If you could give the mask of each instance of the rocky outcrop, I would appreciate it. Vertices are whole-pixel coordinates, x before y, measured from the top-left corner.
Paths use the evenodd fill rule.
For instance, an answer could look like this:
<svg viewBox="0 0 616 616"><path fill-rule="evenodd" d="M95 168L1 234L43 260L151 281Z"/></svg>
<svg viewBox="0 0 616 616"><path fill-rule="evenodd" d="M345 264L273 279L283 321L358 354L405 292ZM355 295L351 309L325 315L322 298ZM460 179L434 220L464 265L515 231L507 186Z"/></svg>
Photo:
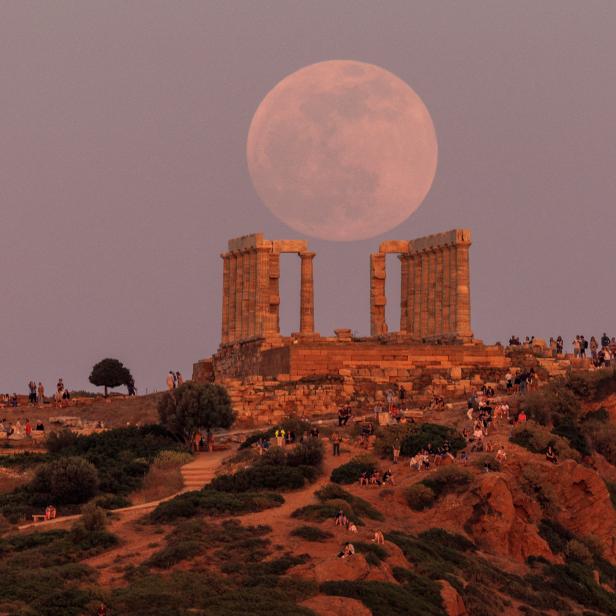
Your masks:
<svg viewBox="0 0 616 616"><path fill-rule="evenodd" d="M558 509L556 516L557 521L579 537L597 537L604 549L604 556L616 563L616 511L613 506L605 482L595 471L572 460L567 460L560 464L549 468L546 472L547 478L556 497L556 505Z"/></svg>
<svg viewBox="0 0 616 616"><path fill-rule="evenodd" d="M541 556L548 559L554 558L546 541L539 536L536 525L532 521L531 503L524 503L523 499L516 502L509 483L503 475L497 474L485 475L474 493L476 500L472 515L467 524L468 530L479 547L488 552L524 562L530 556Z"/></svg>
<svg viewBox="0 0 616 616"><path fill-rule="evenodd" d="M447 616L469 616L463 600L455 588L447 581L444 580L440 582L441 584L441 597L443 602L443 606Z"/></svg>
<svg viewBox="0 0 616 616"><path fill-rule="evenodd" d="M319 616L371 616L372 612L362 603L355 599L350 598L321 595L317 595L304 601L301 605L310 609Z"/></svg>

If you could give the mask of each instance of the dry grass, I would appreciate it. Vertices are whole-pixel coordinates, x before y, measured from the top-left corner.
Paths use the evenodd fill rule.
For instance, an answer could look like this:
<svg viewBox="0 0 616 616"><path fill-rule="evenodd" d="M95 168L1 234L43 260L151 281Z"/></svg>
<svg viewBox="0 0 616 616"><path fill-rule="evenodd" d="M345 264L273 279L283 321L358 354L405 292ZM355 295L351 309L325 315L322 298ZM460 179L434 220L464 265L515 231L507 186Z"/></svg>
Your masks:
<svg viewBox="0 0 616 616"><path fill-rule="evenodd" d="M153 463L144 479L143 486L141 489L133 493L130 498L134 505L158 500L174 494L180 491L183 486L183 482L180 467L159 467Z"/></svg>

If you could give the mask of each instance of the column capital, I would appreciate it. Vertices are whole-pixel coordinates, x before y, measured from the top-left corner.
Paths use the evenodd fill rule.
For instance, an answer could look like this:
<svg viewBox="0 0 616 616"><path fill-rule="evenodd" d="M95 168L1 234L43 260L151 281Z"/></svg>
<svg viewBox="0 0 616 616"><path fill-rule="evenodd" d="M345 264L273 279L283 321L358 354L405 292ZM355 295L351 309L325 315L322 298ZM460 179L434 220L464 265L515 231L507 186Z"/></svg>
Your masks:
<svg viewBox="0 0 616 616"><path fill-rule="evenodd" d="M313 259L316 255L316 253L314 252L309 251L306 251L298 253L301 259Z"/></svg>

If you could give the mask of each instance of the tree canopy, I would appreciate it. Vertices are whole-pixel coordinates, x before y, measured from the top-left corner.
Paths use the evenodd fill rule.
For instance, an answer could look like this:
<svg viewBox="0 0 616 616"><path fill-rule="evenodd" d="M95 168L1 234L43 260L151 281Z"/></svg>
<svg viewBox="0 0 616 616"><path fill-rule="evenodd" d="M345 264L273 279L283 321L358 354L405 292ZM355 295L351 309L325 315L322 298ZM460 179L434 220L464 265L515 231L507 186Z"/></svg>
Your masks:
<svg viewBox="0 0 616 616"><path fill-rule="evenodd" d="M97 363L93 368L89 378L90 383L96 386L105 388L105 398L108 394L108 388L114 388L123 385L129 387L134 386L134 380L129 370L118 359L106 358Z"/></svg>
<svg viewBox="0 0 616 616"><path fill-rule="evenodd" d="M235 417L227 391L224 387L212 383L202 384L187 382L176 389L165 394L157 405L161 424L188 444L200 429L209 432L215 428L228 428L233 424Z"/></svg>

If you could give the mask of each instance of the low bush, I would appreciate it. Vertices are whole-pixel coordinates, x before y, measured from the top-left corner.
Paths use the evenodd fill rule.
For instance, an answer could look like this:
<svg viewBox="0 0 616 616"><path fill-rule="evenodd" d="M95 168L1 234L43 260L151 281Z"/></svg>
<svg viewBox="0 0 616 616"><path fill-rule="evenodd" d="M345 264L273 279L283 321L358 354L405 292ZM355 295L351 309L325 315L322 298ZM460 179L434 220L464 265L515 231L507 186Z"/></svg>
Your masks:
<svg viewBox="0 0 616 616"><path fill-rule="evenodd" d="M168 501L160 503L150 515L150 521L157 523L167 523L179 519L192 517L201 514L210 516L239 515L279 506L284 503L284 498L279 494L268 492L247 492L235 494L208 489L201 491L184 493Z"/></svg>
<svg viewBox="0 0 616 616"><path fill-rule="evenodd" d="M609 420L609 414L607 410L603 407L598 409L587 413L581 417L581 423L589 421L605 423Z"/></svg>
<svg viewBox="0 0 616 616"><path fill-rule="evenodd" d="M167 569L184 560L188 560L201 553L202 549L202 545L200 542L187 540L187 541L176 542L169 545L154 554L144 562L145 566L161 569Z"/></svg>
<svg viewBox="0 0 616 616"><path fill-rule="evenodd" d="M472 480L472 474L467 470L454 465L439 467L437 470L421 482L432 490L437 498L447 493L464 491L468 487Z"/></svg>
<svg viewBox="0 0 616 616"><path fill-rule="evenodd" d="M583 433L578 424L571 417L558 417L555 421L552 433L564 438L568 441L571 447L579 452L583 456L587 456L592 453L587 438Z"/></svg>
<svg viewBox="0 0 616 616"><path fill-rule="evenodd" d="M86 531L90 532L103 531L107 526L108 521L106 512L95 503L88 503L82 508L81 517L78 523L80 523Z"/></svg>
<svg viewBox="0 0 616 616"><path fill-rule="evenodd" d="M221 475L212 480L208 487L210 489L225 492L240 493L255 490L264 489L289 490L303 488L305 481L304 473L300 469L283 465L278 466L259 464L253 467L241 470L233 474Z"/></svg>
<svg viewBox="0 0 616 616"><path fill-rule="evenodd" d="M425 579L425 586L418 593L416 588L410 585L400 585L374 581L335 581L325 582L320 585L320 592L328 595L348 597L361 601L371 612L375 616L442 616L444 612L438 584ZM429 588L429 593L425 591Z"/></svg>
<svg viewBox="0 0 616 616"><path fill-rule="evenodd" d="M153 463L156 466L162 468L173 468L182 466L189 463L194 459L192 454L186 451L174 450L161 450L155 457Z"/></svg>
<svg viewBox="0 0 616 616"><path fill-rule="evenodd" d="M98 506L104 509L112 510L127 507L131 505L131 501L123 496L116 495L110 494L102 495L96 498L95 501Z"/></svg>
<svg viewBox="0 0 616 616"><path fill-rule="evenodd" d="M606 486L610 495L610 498L613 506L616 508L616 482L612 482L606 481Z"/></svg>
<svg viewBox="0 0 616 616"><path fill-rule="evenodd" d="M592 446L596 451L605 457L609 464L616 465L616 426L611 423L603 423L594 421L590 421L583 424L583 429L585 434L589 439Z"/></svg>
<svg viewBox="0 0 616 616"><path fill-rule="evenodd" d="M354 541L353 544L357 552L364 554L365 556L372 555L377 561L376 565L385 560L389 557L389 553L381 546L374 543L369 543L358 541Z"/></svg>
<svg viewBox="0 0 616 616"><path fill-rule="evenodd" d="M607 368L594 371L578 371L571 373L565 382L565 386L574 394L578 397L586 401L594 401L602 399L611 394L616 392L616 370L612 368Z"/></svg>
<svg viewBox="0 0 616 616"><path fill-rule="evenodd" d="M436 499L436 495L432 489L420 482L412 485L405 490L405 498L410 508L416 511L423 511L423 510L431 507L434 503Z"/></svg>
<svg viewBox="0 0 616 616"><path fill-rule="evenodd" d="M493 472L498 472L501 470L501 466L500 462L496 458L494 454L487 453L480 456L473 461L473 465L480 469L484 469L486 468Z"/></svg>
<svg viewBox="0 0 616 616"><path fill-rule="evenodd" d="M573 392L562 381L554 381L537 390L532 391L527 393L522 400L521 404L529 418L542 425L547 425L566 417L576 420L580 414L581 408L580 402Z"/></svg>
<svg viewBox="0 0 616 616"><path fill-rule="evenodd" d="M367 501L348 492L336 484L328 484L314 494L323 502L329 501L332 499L339 499L347 502L351 507L354 514L361 517L367 517L371 519L380 521L384 520L383 514Z"/></svg>
<svg viewBox="0 0 616 616"><path fill-rule="evenodd" d="M441 528L431 528L429 530L419 533L418 538L423 541L436 543L437 544L463 552L474 552L476 548L475 544L464 536L446 531Z"/></svg>
<svg viewBox="0 0 616 616"><path fill-rule="evenodd" d="M296 528L291 531L291 535L313 542L323 542L333 537L333 534L314 526L304 525Z"/></svg>
<svg viewBox="0 0 616 616"><path fill-rule="evenodd" d="M332 482L340 484L351 484L358 481L363 472L370 474L377 468L377 462L373 457L366 455L353 457L350 461L334 469L331 474L330 478Z"/></svg>
<svg viewBox="0 0 616 616"><path fill-rule="evenodd" d="M307 505L297 509L292 512L291 517L298 519L316 522L322 522L329 519L334 520L340 508L333 504L329 504L333 501L327 501L326 503Z"/></svg>
<svg viewBox="0 0 616 616"><path fill-rule="evenodd" d="M549 429L533 421L528 421L523 424L516 425L513 429L510 441L518 445L527 449L533 453L544 453L550 444L561 459L572 459L578 461L581 459L580 453L571 447L565 439L557 435L550 432Z"/></svg>
<svg viewBox="0 0 616 616"><path fill-rule="evenodd" d="M448 443L450 451L454 454L466 447L466 441L462 435L453 428L441 424L423 423L418 425L412 424L410 430L404 439L401 444L401 455L414 456L429 445L435 450L439 449Z"/></svg>
<svg viewBox="0 0 616 616"><path fill-rule="evenodd" d="M37 471L36 475L29 488L32 492L47 495L49 501L58 504L79 504L85 502L94 496L97 490L99 482L96 467L85 459L81 457L62 457L45 464Z"/></svg>

